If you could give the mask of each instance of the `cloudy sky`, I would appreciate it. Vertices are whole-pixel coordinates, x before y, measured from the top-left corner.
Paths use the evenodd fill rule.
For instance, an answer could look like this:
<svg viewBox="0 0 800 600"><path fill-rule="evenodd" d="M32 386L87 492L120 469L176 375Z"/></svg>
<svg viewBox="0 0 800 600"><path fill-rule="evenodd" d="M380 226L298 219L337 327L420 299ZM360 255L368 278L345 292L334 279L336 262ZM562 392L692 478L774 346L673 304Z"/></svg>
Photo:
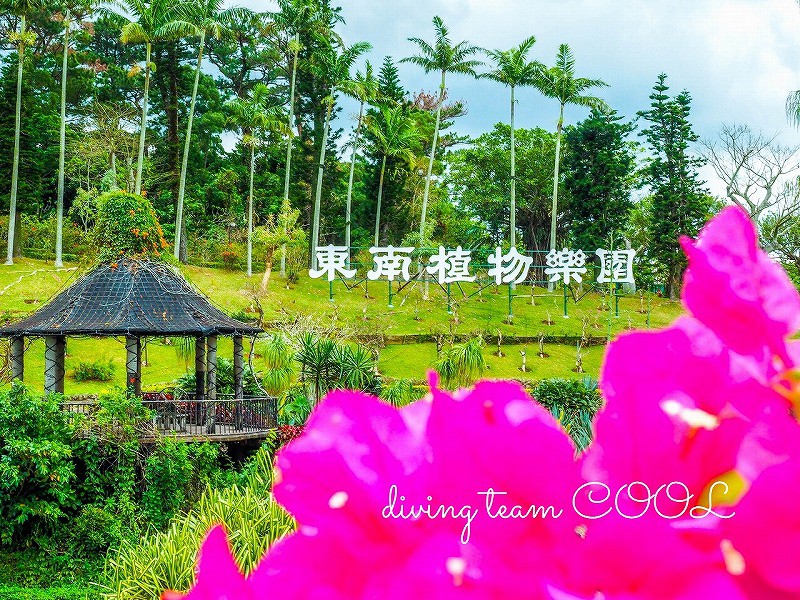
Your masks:
<svg viewBox="0 0 800 600"><path fill-rule="evenodd" d="M485 48L508 49L533 34L538 40L529 56L552 65L559 44L568 43L575 52L577 76L601 78L611 86L597 93L622 115L631 118L650 103L648 98L658 73L666 72L672 93L686 88L693 97L692 123L702 138L714 138L723 123L746 123L754 129L778 136L783 144L800 144L800 133L787 124L783 107L788 92L800 88L800 8L794 0L427 0L337 0L347 24L339 28L347 44L364 39L374 45L369 60L378 65L386 54L399 59L416 52L409 35L433 40L432 16L440 15L451 32L452 42L464 40ZM495 122L508 119L509 103L507 89L490 81L451 75L447 83L452 98L464 99L470 112L456 124L457 131L474 136L489 130ZM541 126L553 130L559 106L530 89L519 94L518 122L521 127ZM439 79L414 65L399 65L404 87L411 92L435 89ZM565 118L571 124L586 116L585 109L569 107ZM274 10L271 0L247 0L246 5L257 10ZM353 118L354 105L345 105L341 126Z"/></svg>

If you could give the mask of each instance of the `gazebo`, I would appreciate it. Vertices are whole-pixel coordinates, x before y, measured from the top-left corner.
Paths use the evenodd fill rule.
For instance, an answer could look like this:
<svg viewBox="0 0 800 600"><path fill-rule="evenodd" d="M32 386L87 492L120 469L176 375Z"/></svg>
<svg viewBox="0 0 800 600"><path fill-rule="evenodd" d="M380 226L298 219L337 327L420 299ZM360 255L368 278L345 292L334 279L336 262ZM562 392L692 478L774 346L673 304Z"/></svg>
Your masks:
<svg viewBox="0 0 800 600"><path fill-rule="evenodd" d="M176 337L189 336L195 339L196 388L193 401L215 401L217 397L217 336L231 336L233 340L234 399L244 399L244 367L243 336L256 336L263 329L233 319L214 306L188 283L178 271L165 263L124 258L115 263L106 263L96 266L45 305L26 318L0 328L0 337L10 338L12 378L24 380L24 351L26 338L42 337L45 343L45 393L64 392L66 337L71 336L124 337L126 352L126 374L128 388L141 395L142 337Z"/></svg>

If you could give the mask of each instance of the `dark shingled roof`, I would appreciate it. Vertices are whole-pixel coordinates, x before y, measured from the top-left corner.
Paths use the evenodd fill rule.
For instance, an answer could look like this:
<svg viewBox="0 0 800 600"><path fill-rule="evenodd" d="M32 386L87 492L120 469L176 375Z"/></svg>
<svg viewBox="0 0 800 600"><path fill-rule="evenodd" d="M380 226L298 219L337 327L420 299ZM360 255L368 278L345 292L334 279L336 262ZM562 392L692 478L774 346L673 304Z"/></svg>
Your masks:
<svg viewBox="0 0 800 600"><path fill-rule="evenodd" d="M124 259L118 262L99 265L30 316L0 329L0 336L87 335L107 336L124 335L170 335L174 336L227 335L250 335L262 332L260 328L235 320L210 304L209 300L191 287L179 272L166 264L149 261Z"/></svg>

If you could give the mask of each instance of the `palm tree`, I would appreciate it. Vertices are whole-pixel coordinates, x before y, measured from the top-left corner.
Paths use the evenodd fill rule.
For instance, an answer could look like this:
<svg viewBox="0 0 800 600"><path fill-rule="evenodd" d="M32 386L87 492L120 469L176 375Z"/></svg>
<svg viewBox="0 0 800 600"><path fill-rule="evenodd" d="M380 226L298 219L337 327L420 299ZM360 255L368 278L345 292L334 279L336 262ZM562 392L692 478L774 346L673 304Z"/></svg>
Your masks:
<svg viewBox="0 0 800 600"><path fill-rule="evenodd" d="M535 76L533 84L545 97L557 99L560 103L560 112L557 128L556 149L554 170L550 241L551 250L556 248L557 197L558 187L561 135L563 127L564 109L567 104L571 104L593 108L605 108L607 105L601 99L583 94L586 90L597 87L605 87L609 85L600 79L575 78L575 60L571 50L567 44L561 44L557 54L555 66L548 68L540 68Z"/></svg>
<svg viewBox="0 0 800 600"><path fill-rule="evenodd" d="M141 193L145 143L148 113L149 92L151 73L151 60L152 44L158 41L176 38L177 30L169 24L168 17L172 4L171 0L115 0L114 4L122 11L116 15L126 19L132 18L122 28L120 41L125 44L144 44L146 49L145 56L145 76L138 150L137 167L134 190L137 195Z"/></svg>
<svg viewBox="0 0 800 600"><path fill-rule="evenodd" d="M291 56L291 66L288 126L289 133L288 137L284 181L284 201L289 201L289 189L291 177L291 164L294 133L294 114L296 82L299 54L302 47L300 40L300 31L311 25L321 25L323 29L322 34L334 33L326 26L330 23L342 22L343 18L337 12L331 11L326 12L321 11L316 3L311 0L277 0L280 11L272 14L275 23L291 34L292 38L287 46ZM285 277L286 253L286 247L283 245L281 255L281 275Z"/></svg>
<svg viewBox="0 0 800 600"><path fill-rule="evenodd" d="M526 56L536 41L535 36L530 36L518 46L507 51L495 50L486 50L487 55L494 61L495 69L480 76L490 79L510 87L511 97L510 124L511 132L510 146L511 166L510 223L510 247L516 247L516 170L515 147L515 91L516 87L533 85L537 71L543 67L538 61L529 61Z"/></svg>
<svg viewBox="0 0 800 600"><path fill-rule="evenodd" d="M448 30L439 16L434 16L433 21L435 32L435 41L433 46L419 38L413 37L408 39L419 46L421 54L403 59L399 62L410 62L423 68L427 74L432 71L441 72L441 81L437 105L435 125L424 190L420 226L420 239L424 238L426 214L430 188L430 184L441 121L441 114L446 92L446 73L457 73L476 76L475 67L482 65L481 61L468 58L481 50L474 46L463 40L454 46L450 42Z"/></svg>
<svg viewBox="0 0 800 600"><path fill-rule="evenodd" d="M359 146L360 135L364 112L365 104L373 101L377 98L379 82L373 73L373 67L367 60L364 73L357 71L349 94L361 103L354 134L346 203L345 236L345 245L349 250L351 243L351 216L352 194L356 157Z"/></svg>
<svg viewBox="0 0 800 600"><path fill-rule="evenodd" d="M410 163L416 158L412 149L420 143L420 136L414 120L407 114L402 106L394 107L381 107L379 114L368 117L366 124L368 130L373 135L376 148L382 156L376 211L375 234L374 242L375 246L379 246L380 220L384 179L387 157L398 158Z"/></svg>
<svg viewBox="0 0 800 600"><path fill-rule="evenodd" d="M20 17L20 28L18 33L9 34L10 41L17 44L18 63L15 116L15 131L12 170L11 190L9 216L7 256L5 265L13 265L14 249L14 239L17 216L16 206L17 200L21 127L21 106L23 71L25 51L26 47L32 44L34 34L26 30L27 17L39 9L40 5L37 0L11 0L4 3L4 9Z"/></svg>
<svg viewBox="0 0 800 600"><path fill-rule="evenodd" d="M331 117L337 92L351 89L352 83L350 76L350 71L357 58L372 47L368 42L357 42L349 48L343 46L340 54L332 45L321 52L319 58L320 62L317 66L317 75L322 79L330 83L329 95L324 100L327 108L325 116L318 169L312 225L311 254L312 268L317 269L316 249L319 239L319 227L321 200L325 158Z"/></svg>
<svg viewBox="0 0 800 600"><path fill-rule="evenodd" d="M64 28L60 109L59 165L58 174L56 211L57 215L55 256L54 267L63 267L62 255L63 251L63 219L65 175L66 125L66 101L69 47L73 12L86 13L91 11L93 2L84 0L77 0L77 2L68 2L62 15ZM75 15L79 22L81 16Z"/></svg>
<svg viewBox="0 0 800 600"><path fill-rule="evenodd" d="M252 88L250 100L237 98L226 103L232 114L231 121L242 131L242 144L250 149L248 212L247 256L247 277L252 277L252 249L253 227L254 189L255 149L262 139L258 135L273 129L286 127L280 120L281 114L280 108L273 100L272 92L266 85L259 83Z"/></svg>
<svg viewBox="0 0 800 600"><path fill-rule="evenodd" d="M206 36L210 35L218 39L227 31L226 25L232 21L252 18L253 14L250 10L241 8L222 9L222 0L200 0L193 4L179 4L177 8L177 19L167 24L164 28L167 32L179 37L199 37L196 66L181 167L176 212L174 255L176 259L186 261L185 248L182 257L181 248L181 240L183 225L183 210L187 169L195 109Z"/></svg>

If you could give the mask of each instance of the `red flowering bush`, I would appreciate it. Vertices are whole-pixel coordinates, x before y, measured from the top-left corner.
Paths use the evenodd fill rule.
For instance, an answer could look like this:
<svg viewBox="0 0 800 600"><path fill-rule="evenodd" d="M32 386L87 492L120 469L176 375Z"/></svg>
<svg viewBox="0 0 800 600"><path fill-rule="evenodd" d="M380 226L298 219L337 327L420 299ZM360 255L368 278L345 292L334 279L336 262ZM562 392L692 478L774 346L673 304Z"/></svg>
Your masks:
<svg viewBox="0 0 800 600"><path fill-rule="evenodd" d="M800 514L795 505L800 482L800 425L792 415L800 398L800 342L788 339L800 329L800 297L783 272L756 245L755 230L741 210L730 208L711 221L696 241L682 240L689 258L683 298L688 314L663 331L624 334L609 347L599 382L606 404L595 420L595 441L581 454L551 415L511 382L482 382L452 395L438 389L434 377L427 397L399 410L361 393L334 391L311 415L304 433L277 455L275 497L297 518L298 531L273 546L256 569L245 577L236 567L221 528L212 529L200 552L197 582L186 600L309 598L328 600L368 598L516 598L566 600L660 600L669 599L784 600L800 598ZM183 598L181 594L166 592L164 598Z"/></svg>
<svg viewBox="0 0 800 600"><path fill-rule="evenodd" d="M286 425L279 425L277 432L277 447L281 448L285 446L290 442L299 437L304 432L304 426Z"/></svg>
<svg viewBox="0 0 800 600"><path fill-rule="evenodd" d="M157 258L168 246L153 206L146 198L119 191L104 193L98 199L98 209L93 232L93 239L99 251L100 260L118 259L124 256L131 258Z"/></svg>

